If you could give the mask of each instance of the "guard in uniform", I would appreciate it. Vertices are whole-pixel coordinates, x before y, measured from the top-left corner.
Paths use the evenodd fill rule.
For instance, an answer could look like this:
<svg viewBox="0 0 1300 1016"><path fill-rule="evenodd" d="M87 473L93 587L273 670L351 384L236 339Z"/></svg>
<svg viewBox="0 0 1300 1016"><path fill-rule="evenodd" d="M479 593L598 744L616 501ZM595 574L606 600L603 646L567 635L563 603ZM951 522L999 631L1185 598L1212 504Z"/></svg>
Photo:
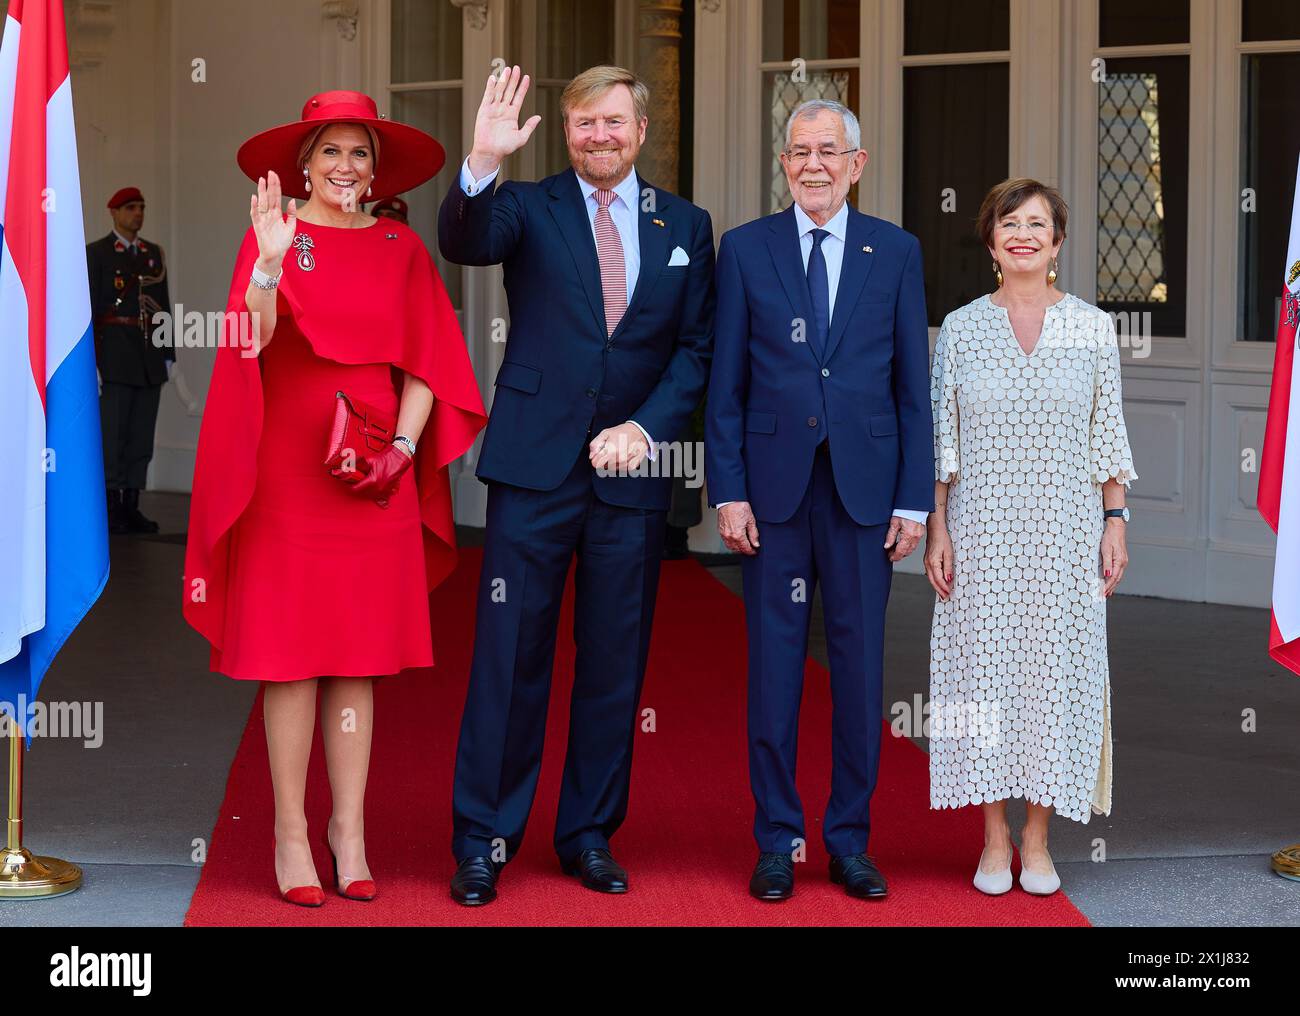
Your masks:
<svg viewBox="0 0 1300 1016"><path fill-rule="evenodd" d="M172 345L155 346L153 317L158 311L172 312L162 248L139 238L144 212L144 199L137 187L119 189L107 203L115 224L110 234L86 246L97 365L101 381L101 413L110 533L157 533L159 525L139 512L139 495L146 482L147 468L153 454L155 427L162 385L170 378L175 359Z"/></svg>
<svg viewBox="0 0 1300 1016"><path fill-rule="evenodd" d="M405 225L409 225L408 218L409 210L406 201L397 196L377 201L369 208L369 214L378 217L390 218L400 222Z"/></svg>

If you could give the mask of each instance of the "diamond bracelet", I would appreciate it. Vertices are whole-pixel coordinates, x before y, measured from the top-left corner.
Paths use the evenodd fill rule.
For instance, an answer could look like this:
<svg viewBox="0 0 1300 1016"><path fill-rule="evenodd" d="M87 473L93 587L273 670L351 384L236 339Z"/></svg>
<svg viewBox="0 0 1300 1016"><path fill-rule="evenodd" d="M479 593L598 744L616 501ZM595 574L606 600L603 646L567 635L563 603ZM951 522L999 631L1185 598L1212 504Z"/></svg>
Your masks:
<svg viewBox="0 0 1300 1016"><path fill-rule="evenodd" d="M260 270L255 264L252 269L251 279L251 283L258 288L264 290L273 290L277 288L280 278L283 273L283 268L273 277L268 275Z"/></svg>

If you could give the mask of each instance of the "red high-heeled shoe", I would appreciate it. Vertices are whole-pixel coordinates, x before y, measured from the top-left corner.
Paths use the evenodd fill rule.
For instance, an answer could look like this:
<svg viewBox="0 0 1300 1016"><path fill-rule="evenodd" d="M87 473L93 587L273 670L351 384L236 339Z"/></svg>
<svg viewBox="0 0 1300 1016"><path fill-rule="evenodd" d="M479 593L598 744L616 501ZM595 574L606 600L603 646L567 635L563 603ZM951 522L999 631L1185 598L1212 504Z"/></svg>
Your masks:
<svg viewBox="0 0 1300 1016"><path fill-rule="evenodd" d="M292 904L307 907L318 907L324 904L325 896L322 888L318 884L292 887L281 891L282 899ZM277 841L273 836L273 852Z"/></svg>
<svg viewBox="0 0 1300 1016"><path fill-rule="evenodd" d="M377 888L375 882L371 879L358 880L348 879L346 886L341 884L338 871L337 859L328 838L328 831L325 833L325 844L331 856L337 893L347 899L368 902L372 900L377 896Z"/></svg>

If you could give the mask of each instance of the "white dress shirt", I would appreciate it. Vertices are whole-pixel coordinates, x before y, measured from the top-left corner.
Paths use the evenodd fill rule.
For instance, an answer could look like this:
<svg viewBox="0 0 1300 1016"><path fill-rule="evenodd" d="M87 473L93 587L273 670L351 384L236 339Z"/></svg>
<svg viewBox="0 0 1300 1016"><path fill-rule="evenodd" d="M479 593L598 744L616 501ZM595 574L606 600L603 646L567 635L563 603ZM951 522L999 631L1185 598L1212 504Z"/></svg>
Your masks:
<svg viewBox="0 0 1300 1016"><path fill-rule="evenodd" d="M623 246L626 276L626 292L630 303L639 275L640 257L637 209L641 198L636 173L632 171L613 189L615 196L609 206L611 218L619 234ZM578 182L582 193L595 241L595 219L599 205L595 195L598 188L579 177Z"/></svg>
<svg viewBox="0 0 1300 1016"><path fill-rule="evenodd" d="M794 206L794 214L798 227L801 253L805 274L814 244L813 230L820 228L830 234L822 240L821 247L826 264L829 289L830 312L833 318L839 281L842 267L849 210L846 201L824 226L818 226L796 202ZM922 524L926 524L928 513L916 510L896 508L893 515ZM722 502L717 505L719 509L732 502Z"/></svg>
<svg viewBox="0 0 1300 1016"><path fill-rule="evenodd" d="M633 169L613 190L615 195L609 206L611 218L618 232L623 247L626 276L627 296L630 303L639 276L640 256L637 209L639 205L640 191L636 173ZM472 197L479 193L495 179L500 168L477 181L470 172L468 156L462 166L460 182L465 195ZM583 196L595 244L595 217L599 206L595 194L598 188L578 176L577 180ZM648 433L634 420L630 420L646 438L649 458L653 461L656 456L655 446Z"/></svg>
<svg viewBox="0 0 1300 1016"><path fill-rule="evenodd" d="M806 277L808 264L814 244L813 231L820 228L831 234L822 241L822 249L827 269L831 318L832 322L843 259L848 218L848 206L846 201L837 213L823 226L819 227L799 205L794 205L794 213L798 227L802 260Z"/></svg>

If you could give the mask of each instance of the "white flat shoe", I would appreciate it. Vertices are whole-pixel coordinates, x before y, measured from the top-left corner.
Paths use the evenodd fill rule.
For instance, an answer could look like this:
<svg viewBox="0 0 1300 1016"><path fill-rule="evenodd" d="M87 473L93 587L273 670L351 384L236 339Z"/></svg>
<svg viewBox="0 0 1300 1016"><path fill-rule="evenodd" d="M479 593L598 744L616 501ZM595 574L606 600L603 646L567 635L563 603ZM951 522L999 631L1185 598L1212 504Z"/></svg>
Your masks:
<svg viewBox="0 0 1300 1016"><path fill-rule="evenodd" d="M1011 855L1014 850L1014 845L1008 855L1008 859L1005 869L989 873L983 870L983 852L981 855L980 862L973 880L974 886L983 893L990 895L999 895L1004 894L1012 888L1013 882L1010 863Z"/></svg>
<svg viewBox="0 0 1300 1016"><path fill-rule="evenodd" d="M1051 873L1046 875L1033 872L1024 867L1022 857L1022 869L1019 877L1021 888L1032 894L1039 895L1050 895L1059 890L1061 883L1053 865Z"/></svg>

